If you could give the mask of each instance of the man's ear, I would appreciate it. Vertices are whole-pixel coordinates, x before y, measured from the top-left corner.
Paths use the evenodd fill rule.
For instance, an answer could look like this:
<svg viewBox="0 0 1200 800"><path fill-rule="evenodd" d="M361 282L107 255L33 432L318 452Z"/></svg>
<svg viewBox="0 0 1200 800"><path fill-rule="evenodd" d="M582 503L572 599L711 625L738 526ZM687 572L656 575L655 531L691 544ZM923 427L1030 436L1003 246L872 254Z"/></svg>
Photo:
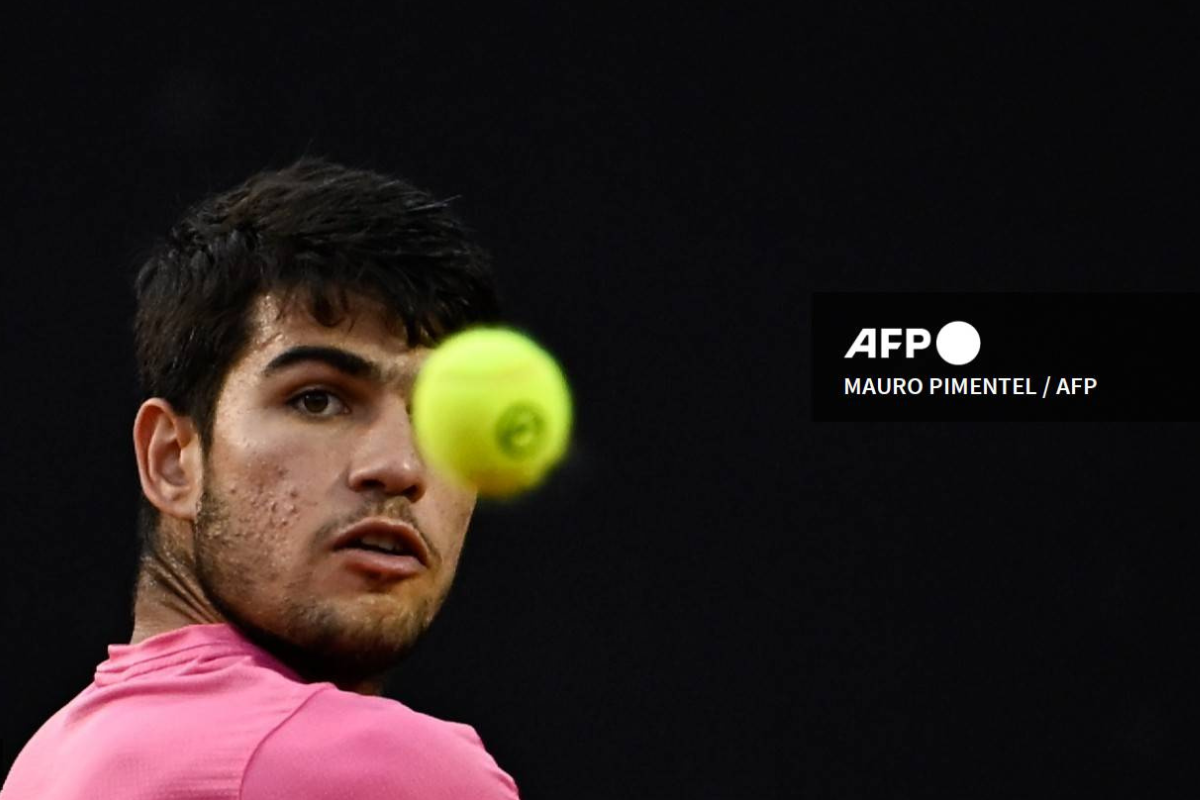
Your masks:
<svg viewBox="0 0 1200 800"><path fill-rule="evenodd" d="M133 427L133 439L142 490L148 500L163 513L175 518L194 521L203 488L203 453L200 438L190 417L178 415L167 401L161 398L150 398L140 406Z"/></svg>

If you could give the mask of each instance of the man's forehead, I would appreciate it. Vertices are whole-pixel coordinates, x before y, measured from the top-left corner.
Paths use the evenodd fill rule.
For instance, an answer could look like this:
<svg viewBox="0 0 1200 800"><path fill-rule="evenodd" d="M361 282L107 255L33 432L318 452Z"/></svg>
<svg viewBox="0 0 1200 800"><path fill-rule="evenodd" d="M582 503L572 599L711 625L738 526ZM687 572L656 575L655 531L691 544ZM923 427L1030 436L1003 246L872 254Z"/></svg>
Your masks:
<svg viewBox="0 0 1200 800"><path fill-rule="evenodd" d="M305 362L321 362L354 376L385 384L408 383L412 372L428 348L408 349L402 325L398 333L387 324L388 315L381 304L372 306L361 303L347 310L347 317L333 327L323 325L314 319L299 302L284 305L277 296L267 295L258 301L253 317L255 329L251 360L262 378L268 378L294 364Z"/></svg>
<svg viewBox="0 0 1200 800"><path fill-rule="evenodd" d="M294 297L287 301L275 294L262 295L257 301L251 313L252 341L255 349L261 350L290 337L302 337L314 335L335 338L353 338L376 343L381 347L400 353L408 348L404 327L396 321L393 314L381 302L356 296L350 299L343 318L334 327L326 326L314 318L304 303Z"/></svg>

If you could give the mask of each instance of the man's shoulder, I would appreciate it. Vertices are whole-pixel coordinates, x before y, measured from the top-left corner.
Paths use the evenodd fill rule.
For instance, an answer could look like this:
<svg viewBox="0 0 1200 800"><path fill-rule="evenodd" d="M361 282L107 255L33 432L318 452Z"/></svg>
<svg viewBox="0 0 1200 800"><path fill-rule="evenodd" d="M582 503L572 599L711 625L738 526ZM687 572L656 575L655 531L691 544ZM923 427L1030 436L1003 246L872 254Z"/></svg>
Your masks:
<svg viewBox="0 0 1200 800"><path fill-rule="evenodd" d="M482 749L482 742L472 726L442 719L415 710L396 700L384 697L362 695L330 687L313 695L285 724L292 733L299 734L306 731L313 734L313 744L326 744L330 731L337 731L337 738L360 737L370 742L370 746L377 749L407 746L412 743L456 745Z"/></svg>
<svg viewBox="0 0 1200 800"><path fill-rule="evenodd" d="M331 687L315 694L265 738L249 762L243 783L243 800L269 796L320 797L336 793L370 800L374 798L443 797L517 798L513 780L496 765L473 727L420 713L394 700L344 692Z"/></svg>

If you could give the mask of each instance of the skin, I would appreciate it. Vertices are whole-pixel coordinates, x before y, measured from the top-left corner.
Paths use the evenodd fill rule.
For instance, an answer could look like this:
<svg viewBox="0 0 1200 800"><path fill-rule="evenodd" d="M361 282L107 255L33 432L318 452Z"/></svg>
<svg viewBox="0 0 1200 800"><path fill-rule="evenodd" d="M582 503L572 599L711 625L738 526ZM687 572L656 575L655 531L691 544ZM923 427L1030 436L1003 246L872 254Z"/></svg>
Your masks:
<svg viewBox="0 0 1200 800"><path fill-rule="evenodd" d="M277 294L261 295L254 305L255 336L228 373L218 401L212 440L207 453L190 418L177 414L163 398L146 399L136 416L133 435L143 493L162 512L159 555L144 558L139 574L131 644L186 625L231 623L309 681L329 681L348 691L379 695L385 675L413 646L437 614L451 588L476 499L475 493L445 480L424 465L415 447L408 406L413 380L430 349L411 347L388 332L377 304L359 297L354 313L334 329L319 325L300 306L284 306ZM418 529L430 554L430 565L418 575L400 580L352 568L330 550L332 540L350 525L371 517L406 521ZM295 345L329 345L351 351L388 369L387 386L350 377L327 365L305 361L265 380L259 373L273 357Z"/></svg>

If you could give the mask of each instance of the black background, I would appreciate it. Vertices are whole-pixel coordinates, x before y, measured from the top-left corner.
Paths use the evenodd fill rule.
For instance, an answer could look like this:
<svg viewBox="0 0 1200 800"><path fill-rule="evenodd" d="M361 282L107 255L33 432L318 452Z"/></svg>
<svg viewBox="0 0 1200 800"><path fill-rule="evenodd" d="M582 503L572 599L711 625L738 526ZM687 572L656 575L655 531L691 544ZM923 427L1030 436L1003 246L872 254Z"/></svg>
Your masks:
<svg viewBox="0 0 1200 800"><path fill-rule="evenodd" d="M1070 10L924 3L883 10L853 2L813 11L683 5L438 2L367 6L161 5L140 13L81 2L8 15L4 36L4 437L4 760L89 681L108 644L128 641L138 485L130 435L135 409L129 280L141 252L196 197L307 152L399 174L448 196L495 255L512 316L562 358L579 400L577 442L569 464L538 497L479 510L455 593L421 649L399 670L387 693L419 710L472 724L527 798L982 797L1167 796L1183 764L1186 720L1175 700L1194 670L1180 655L1194 647L1194 424L1161 422L811 423L811 293L815 291L1177 291L1195 288L1195 8L1180 3L1160 11L1087 4Z"/></svg>

